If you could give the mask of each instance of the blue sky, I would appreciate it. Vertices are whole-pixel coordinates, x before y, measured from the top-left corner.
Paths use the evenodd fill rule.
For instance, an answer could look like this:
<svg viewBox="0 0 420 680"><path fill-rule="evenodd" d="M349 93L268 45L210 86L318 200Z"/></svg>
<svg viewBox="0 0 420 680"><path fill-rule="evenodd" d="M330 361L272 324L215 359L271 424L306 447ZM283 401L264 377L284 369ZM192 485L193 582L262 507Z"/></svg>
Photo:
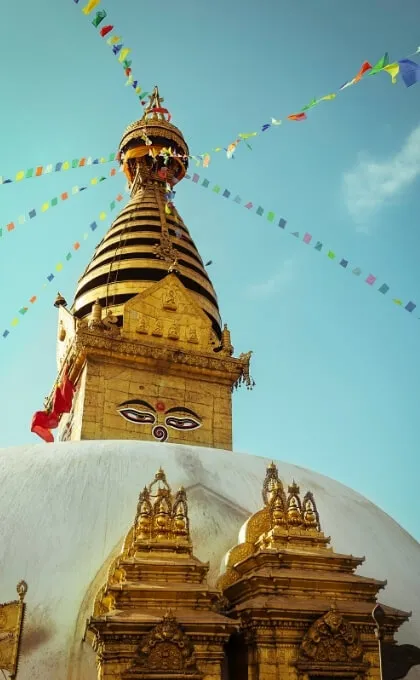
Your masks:
<svg viewBox="0 0 420 680"><path fill-rule="evenodd" d="M325 473L360 491L387 511L419 539L419 461L417 397L420 378L420 312L408 313L391 302L393 296L420 304L419 250L420 84L408 89L382 73L342 92L335 101L321 103L303 123L287 123L251 141L253 150L241 148L233 161L214 153L209 168L198 173L287 220L289 231L309 232L341 256L391 286L385 297L316 250L241 207L185 180L177 189L177 205L205 260L213 259L210 272L237 352L254 350L252 372L257 385L253 392L241 391L234 395L234 449L285 460ZM416 0L406 0L403 11L391 0L346 3L333 0L302 0L298 3L182 0L178 2L141 3L135 0L102 3L125 44L133 50L133 73L145 90L158 83L175 123L182 129L193 154L232 142L238 133L256 130L273 116L282 119L316 98L330 93L356 74L365 59L374 63L388 50L392 61L407 56L420 45L420 9ZM1 109L0 175L14 175L21 169L84 156L102 156L115 150L124 128L141 113L132 89L124 87L122 67L72 0L2 3L0 25L6 26L0 46ZM46 277L125 184L118 175L6 234L0 242L1 325L3 329L34 293L42 295L0 347L0 429L2 446L39 442L28 430L31 416L42 404L55 378L56 311L52 305L58 289L71 301L77 281L107 223L86 241L52 284L43 289ZM0 227L16 219L20 214L98 175L96 166L0 186Z"/></svg>

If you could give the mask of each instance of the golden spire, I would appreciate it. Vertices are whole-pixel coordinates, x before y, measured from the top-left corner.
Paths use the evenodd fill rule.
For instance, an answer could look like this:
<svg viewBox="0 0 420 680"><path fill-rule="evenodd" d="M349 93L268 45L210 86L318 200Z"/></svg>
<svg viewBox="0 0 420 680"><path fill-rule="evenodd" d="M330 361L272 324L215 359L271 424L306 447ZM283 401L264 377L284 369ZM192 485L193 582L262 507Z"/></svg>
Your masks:
<svg viewBox="0 0 420 680"><path fill-rule="evenodd" d="M158 119L163 119L162 112L154 112L153 109L162 109L162 104L165 100L159 94L159 90L156 84L152 93L149 98L149 105L145 108L144 113L144 117L148 118L151 116Z"/></svg>

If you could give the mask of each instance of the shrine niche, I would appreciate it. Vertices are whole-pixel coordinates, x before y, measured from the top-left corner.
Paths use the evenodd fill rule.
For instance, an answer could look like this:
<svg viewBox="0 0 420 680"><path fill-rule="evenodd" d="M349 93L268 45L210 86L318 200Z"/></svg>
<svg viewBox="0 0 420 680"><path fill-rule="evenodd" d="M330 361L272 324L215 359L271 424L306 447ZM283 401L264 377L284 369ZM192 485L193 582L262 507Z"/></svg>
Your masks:
<svg viewBox="0 0 420 680"><path fill-rule="evenodd" d="M166 677L184 677L190 680L200 680L203 676L197 668L194 647L189 638L185 635L172 612L168 611L162 620L144 639L138 650L132 666L123 676L124 680L135 679L150 680Z"/></svg>

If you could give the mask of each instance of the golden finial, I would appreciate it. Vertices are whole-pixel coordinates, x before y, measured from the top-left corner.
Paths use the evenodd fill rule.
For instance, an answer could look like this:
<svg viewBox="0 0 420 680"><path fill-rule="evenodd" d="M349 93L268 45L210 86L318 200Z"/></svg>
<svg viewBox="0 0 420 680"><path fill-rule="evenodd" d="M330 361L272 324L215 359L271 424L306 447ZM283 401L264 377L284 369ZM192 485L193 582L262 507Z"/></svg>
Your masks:
<svg viewBox="0 0 420 680"><path fill-rule="evenodd" d="M62 306L65 307L67 306L67 302L60 292L58 292L54 303L54 307L58 308Z"/></svg>
<svg viewBox="0 0 420 680"><path fill-rule="evenodd" d="M293 480L292 484L288 486L288 490L289 494L291 494L298 495L300 492L300 488L296 483L294 479Z"/></svg>
<svg viewBox="0 0 420 680"><path fill-rule="evenodd" d="M19 597L19 599L22 603L24 599L28 589L27 583L23 580L21 580L18 584L16 589Z"/></svg>
<svg viewBox="0 0 420 680"><path fill-rule="evenodd" d="M157 84L153 90L153 91L149 97L149 102L148 106L144 109L144 117L147 117L151 115L158 117L162 117L161 114L157 114L153 112L153 109L157 109L162 108L162 104L165 100L159 95L159 90Z"/></svg>

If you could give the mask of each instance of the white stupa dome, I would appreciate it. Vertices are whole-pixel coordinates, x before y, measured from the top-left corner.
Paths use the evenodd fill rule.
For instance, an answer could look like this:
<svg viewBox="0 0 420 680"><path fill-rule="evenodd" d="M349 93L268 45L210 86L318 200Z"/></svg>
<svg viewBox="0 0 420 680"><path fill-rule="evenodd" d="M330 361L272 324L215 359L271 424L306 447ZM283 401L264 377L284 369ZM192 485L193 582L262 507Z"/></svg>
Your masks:
<svg viewBox="0 0 420 680"><path fill-rule="evenodd" d="M19 668L19 680L94 680L97 676L94 653L88 643L82 643L84 624L91 612L94 596L106 579L107 567L120 549L124 538L133 521L139 493L152 479L157 469L162 466L173 489L182 485L187 489L194 553L201 559L210 562L209 580L215 582L224 553L237 543L239 529L249 515L262 507L261 489L268 460L259 457L206 448L125 440L121 441L86 441L0 449L0 603L14 599L16 584L21 578L28 582L27 605ZM332 547L338 552L367 557L358 573L378 579L387 579L388 585L380 594L380 602L413 613L411 619L400 628L398 642L418 645L420 640L420 545L388 515L356 492L327 477L287 463L277 462L279 475L286 484L295 479L302 489L314 492L323 531L332 538ZM420 677L419 666L410 671L410 678Z"/></svg>

